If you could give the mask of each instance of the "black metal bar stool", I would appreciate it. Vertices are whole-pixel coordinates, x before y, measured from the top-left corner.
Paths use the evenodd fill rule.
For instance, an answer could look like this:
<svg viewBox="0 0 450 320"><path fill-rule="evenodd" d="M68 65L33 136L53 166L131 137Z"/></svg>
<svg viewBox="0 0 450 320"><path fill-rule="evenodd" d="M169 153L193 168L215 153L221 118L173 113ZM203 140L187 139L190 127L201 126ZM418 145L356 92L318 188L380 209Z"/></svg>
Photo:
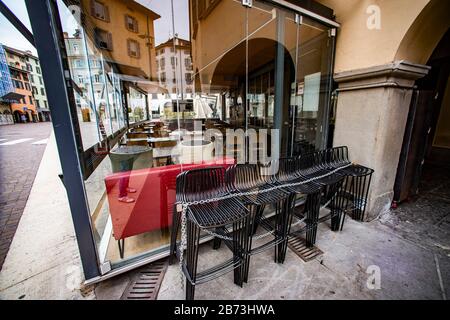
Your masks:
<svg viewBox="0 0 450 320"><path fill-rule="evenodd" d="M329 149L300 156L299 159L299 167L298 174L305 179L317 178L314 182L322 186L321 204L328 207L330 210L330 214L319 219L319 223L329 219L331 220L331 231L338 231L340 226L343 215L343 208L345 204L342 203L340 195L345 177L336 173L330 173L333 169L329 164L332 158ZM320 176L327 175L324 177Z"/></svg>
<svg viewBox="0 0 450 320"><path fill-rule="evenodd" d="M190 203L186 210L186 256L181 267L186 278L186 300L194 299L195 286L214 279L234 270L234 282L242 287L242 279L240 269L244 259L244 242L248 238L249 228L248 220L249 216L247 209L241 201L235 197L229 197L225 184L225 169L221 167L212 167L187 171L177 176L177 200L183 203ZM208 232L220 232L220 236L233 253L233 257L222 263L201 272L197 272L200 235L202 230ZM176 252L176 240L179 223L174 223L171 238L171 253ZM212 199L212 201L201 204L197 201ZM180 214L176 218L181 219Z"/></svg>
<svg viewBox="0 0 450 320"><path fill-rule="evenodd" d="M343 169L343 173L344 173L349 177L350 181L349 191L350 191L349 199L351 204L350 210L350 216L355 220L360 221L364 221L367 204L368 193L370 186L371 181L374 170L363 166L355 165L347 169ZM344 221L342 221L342 226L343 228Z"/></svg>
<svg viewBox="0 0 450 320"><path fill-rule="evenodd" d="M226 180L228 191L235 194L242 193L253 193L255 194L241 196L242 201L247 207L250 213L250 232L244 245L245 249L245 258L241 269L243 281L247 282L248 278L250 259L251 256L262 252L272 247L275 247L275 262L284 263L287 245L287 219L286 215L288 212L285 207L290 193L277 189L266 192L264 191L275 186L270 183L270 176L261 176L261 169L259 165L255 164L238 164L228 168L226 172ZM270 240L255 248L251 248L255 232L260 224L267 232L274 232ZM273 204L275 207L275 222L273 227L263 216L263 211L268 204Z"/></svg>
<svg viewBox="0 0 450 320"><path fill-rule="evenodd" d="M346 199L345 212L340 228L343 229L346 214L348 210L352 218L358 221L364 221L365 213L367 205L367 199L371 181L374 170L365 166L352 164L337 172L346 177L345 184L343 191L342 197ZM345 146L331 148L331 151L333 160L332 161L334 167L344 166L350 163L348 156L348 148ZM350 208L348 208L350 202L351 204Z"/></svg>
<svg viewBox="0 0 450 320"><path fill-rule="evenodd" d="M290 236L293 236L305 233L306 246L310 247L314 245L316 240L317 231L320 208L320 203L322 186L320 184L313 182L299 184L304 180L299 171L301 167L300 164L300 160L297 156L296 158L283 158L278 161L279 165L278 172L275 176L276 183L280 185L286 185L295 183L296 184L282 188L291 193L290 202L288 209L292 210L291 219L288 223ZM300 220L304 220L306 227L291 233L290 228L294 216ZM306 196L306 200L302 214L299 212L295 211L296 203L296 199L298 194L302 194Z"/></svg>

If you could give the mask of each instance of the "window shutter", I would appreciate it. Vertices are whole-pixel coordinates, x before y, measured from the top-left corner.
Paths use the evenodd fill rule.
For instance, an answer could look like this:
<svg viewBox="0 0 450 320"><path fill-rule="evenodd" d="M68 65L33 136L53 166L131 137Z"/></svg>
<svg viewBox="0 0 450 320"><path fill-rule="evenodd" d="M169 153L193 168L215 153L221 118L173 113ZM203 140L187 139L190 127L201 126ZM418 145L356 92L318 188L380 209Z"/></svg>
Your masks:
<svg viewBox="0 0 450 320"><path fill-rule="evenodd" d="M113 49L112 35L109 31L107 34L107 43L108 49L112 51Z"/></svg>
<svg viewBox="0 0 450 320"><path fill-rule="evenodd" d="M95 5L94 0L90 0L90 9L91 15L95 17Z"/></svg>
<svg viewBox="0 0 450 320"><path fill-rule="evenodd" d="M131 48L130 39L128 39L127 42L127 51L129 56L132 56L131 52Z"/></svg>
<svg viewBox="0 0 450 320"><path fill-rule="evenodd" d="M110 19L109 10L108 6L104 5L104 9L105 19L106 22L110 22Z"/></svg>
<svg viewBox="0 0 450 320"><path fill-rule="evenodd" d="M138 23L137 19L133 18L134 24L134 30L137 34L139 32L138 29Z"/></svg>
<svg viewBox="0 0 450 320"><path fill-rule="evenodd" d="M136 41L136 50L137 54L136 58L140 58L140 46L139 42Z"/></svg>

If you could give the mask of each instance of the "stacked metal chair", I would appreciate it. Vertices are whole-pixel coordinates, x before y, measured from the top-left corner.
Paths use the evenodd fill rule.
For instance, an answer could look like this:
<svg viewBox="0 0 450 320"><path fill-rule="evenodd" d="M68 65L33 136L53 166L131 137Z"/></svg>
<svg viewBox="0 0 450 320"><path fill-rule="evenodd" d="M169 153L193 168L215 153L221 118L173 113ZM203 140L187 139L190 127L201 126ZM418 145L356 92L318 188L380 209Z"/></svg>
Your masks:
<svg viewBox="0 0 450 320"><path fill-rule="evenodd" d="M247 282L248 278L250 259L251 256L262 252L275 246L275 262L280 263L284 263L287 248L288 232L290 218L286 215L291 212L285 207L288 203L289 193L281 189L271 190L274 186L271 182L270 175L261 175L261 167L256 164L237 164L228 168L226 172L227 191L233 194L252 193L248 195L239 196L250 212L249 220L251 233L249 234L245 244L244 262L241 268L243 282ZM257 228L260 225L268 231L273 231L273 236L269 240L255 248L252 248L253 239ZM264 209L269 204L273 204L275 208L274 227L263 216Z"/></svg>
<svg viewBox="0 0 450 320"><path fill-rule="evenodd" d="M341 229L342 230L345 220L346 213L349 212L352 218L358 221L364 221L367 204L368 193L372 176L375 170L361 165L352 164L337 172L339 174L345 177L345 187L343 188L342 197L346 202L345 207L345 213L342 220ZM333 168L341 167L350 164L348 156L348 148L345 146L341 146L328 149L332 159L330 163ZM351 204L349 209L349 203Z"/></svg>
<svg viewBox="0 0 450 320"><path fill-rule="evenodd" d="M331 218L331 230L336 231L342 230L350 202L353 219L363 220L367 201L367 196L373 170L362 166L350 164L347 147L337 147L290 158L273 161L266 166L253 164L236 164L226 170L222 167L196 169L184 172L177 177L176 190L176 202L186 206L186 231L187 239L186 258L182 266L183 272L187 279L186 298L193 299L196 285L216 278L234 269L234 282L241 287L248 280L250 257L273 247L275 248L275 262L284 263L289 237L305 232L307 246L313 246L316 241L318 224ZM233 252L233 258L208 270L197 272L198 250L201 230L214 236L214 249L219 248L222 242ZM177 235L180 227L182 214L174 208L170 250L171 263L176 252ZM300 193L307 196L303 212L299 213L294 210L296 199ZM307 225L291 233L292 220L294 215ZM275 217L264 218L264 210L267 205L273 205L275 209ZM269 240L253 249L254 238L263 239L263 236L270 236ZM322 217L318 216L321 205L330 208L330 213ZM261 235L255 235L258 226L263 227L268 233Z"/></svg>
<svg viewBox="0 0 450 320"><path fill-rule="evenodd" d="M299 157L299 164L298 174L301 179L305 179L318 178L314 182L322 187L321 204L329 208L330 210L330 214L320 218L318 222L322 222L329 219L331 220L331 231L338 231L340 226L343 215L343 209L345 205L339 195L342 189L345 177L337 173L330 173L333 169L329 164L331 157L328 149L304 155Z"/></svg>
<svg viewBox="0 0 450 320"><path fill-rule="evenodd" d="M305 233L306 246L310 247L315 244L316 238L319 215L322 186L316 182L300 183L305 180L302 176L300 170L301 166L299 157L293 158L283 158L273 163L278 163L278 172L274 177L277 184L281 186L291 184L291 186L283 187L283 189L290 193L288 209L292 210L291 219L288 224L289 225L289 229L288 233L293 236ZM306 200L302 214L294 209L297 197L300 194L306 195ZM305 223L306 227L291 233L290 228L294 216Z"/></svg>
<svg viewBox="0 0 450 320"><path fill-rule="evenodd" d="M225 183L225 169L221 167L212 167L187 171L180 174L177 178L177 200L181 203L188 204L186 211L186 255L182 265L182 270L186 278L186 300L194 299L195 286L214 279L234 270L234 282L242 287L242 280L240 267L244 260L244 242L248 239L249 229L249 214L243 203L238 198L234 197L219 200L228 195ZM218 234L233 254L232 258L220 264L201 272L197 272L200 235L202 230L208 232L221 232ZM178 212L173 221L171 244L171 254L177 253L176 239L181 217ZM199 201L208 199L213 200L206 203L198 203Z"/></svg>

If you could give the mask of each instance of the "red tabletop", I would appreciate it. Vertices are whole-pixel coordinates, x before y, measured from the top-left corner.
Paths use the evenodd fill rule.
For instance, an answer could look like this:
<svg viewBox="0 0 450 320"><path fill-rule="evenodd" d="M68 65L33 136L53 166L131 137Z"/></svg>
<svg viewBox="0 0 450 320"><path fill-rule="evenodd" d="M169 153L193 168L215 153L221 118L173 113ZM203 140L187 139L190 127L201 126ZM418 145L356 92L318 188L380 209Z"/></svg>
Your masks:
<svg viewBox="0 0 450 320"><path fill-rule="evenodd" d="M176 179L177 175L183 171L211 166L222 166L227 167L235 163L233 158L227 158L226 159L217 161L210 161L198 164L169 165L169 166L151 168L111 174L105 178L105 182L113 229L114 238L117 240L147 232L162 229L171 225L172 221L173 207L175 200L175 195ZM128 196L134 198L136 201L132 203L126 203L118 201L119 195L119 180L129 176L129 188L137 189L137 193L129 193Z"/></svg>

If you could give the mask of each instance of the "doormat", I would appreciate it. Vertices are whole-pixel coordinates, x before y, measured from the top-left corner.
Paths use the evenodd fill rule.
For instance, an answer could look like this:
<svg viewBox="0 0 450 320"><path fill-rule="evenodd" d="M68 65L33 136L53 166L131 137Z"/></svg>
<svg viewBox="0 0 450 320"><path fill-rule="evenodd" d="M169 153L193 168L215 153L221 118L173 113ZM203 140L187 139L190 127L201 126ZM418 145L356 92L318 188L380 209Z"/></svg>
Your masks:
<svg viewBox="0 0 450 320"><path fill-rule="evenodd" d="M137 274L127 287L121 297L121 300L156 300L161 284L168 266L168 261L167 259L159 261L154 262L138 270Z"/></svg>
<svg viewBox="0 0 450 320"><path fill-rule="evenodd" d="M319 256L323 254L323 253L319 248L315 246L309 247L306 246L306 240L299 236L295 236L297 237L291 237L288 241L288 247L305 262L306 262L310 261Z"/></svg>

